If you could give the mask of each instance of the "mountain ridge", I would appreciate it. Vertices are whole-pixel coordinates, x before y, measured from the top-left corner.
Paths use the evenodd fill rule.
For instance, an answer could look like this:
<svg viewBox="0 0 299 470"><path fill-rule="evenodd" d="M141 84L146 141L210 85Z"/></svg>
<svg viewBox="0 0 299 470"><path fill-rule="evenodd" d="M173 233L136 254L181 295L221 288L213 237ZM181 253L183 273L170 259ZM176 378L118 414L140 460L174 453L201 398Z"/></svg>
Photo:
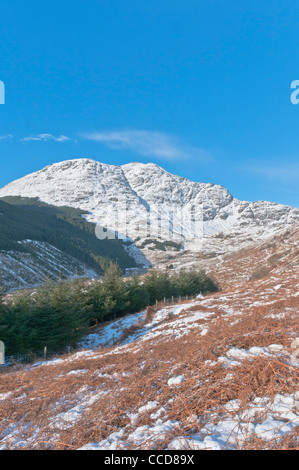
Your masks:
<svg viewBox="0 0 299 470"><path fill-rule="evenodd" d="M236 197L233 196L227 188L221 184L212 183L212 182L207 183L194 181L179 175L170 173L158 164L152 162L144 163L136 161L120 165L108 164L100 162L91 158L76 158L62 161L47 165L39 170L27 174L8 183L0 188L1 192L11 191L9 190L18 183L32 176L46 172L50 169L59 168L65 170L69 167L78 163L81 164L89 163L99 165L104 168L127 170L139 168L152 168L157 169L162 173L167 174L176 179L190 183L193 185L200 185L208 187L214 187L221 188L230 195L231 198L238 200ZM247 202L251 204L260 203L269 203L297 209L297 208L288 204L284 204L274 201L262 199L252 201L245 201L239 200L240 202ZM126 176L127 172L122 171Z"/></svg>
<svg viewBox="0 0 299 470"><path fill-rule="evenodd" d="M55 206L66 206L78 208L87 212L86 220L117 231L133 239L139 238L143 240L150 238L147 233L149 212L160 216L162 212L162 221L158 238L192 243L198 234L176 214L171 222L169 214L172 210L183 211L192 208L202 227L201 238L208 239L220 233L250 233L259 238L286 227L299 220L299 210L293 207L266 201L241 201L233 197L227 189L218 184L194 182L180 176L169 173L161 167L154 163L145 164L136 162L123 165L110 165L86 158L63 161L49 165L42 169L12 182L0 189L0 197L15 196L38 198L42 201ZM126 200L125 210L119 210L119 203L121 199ZM169 227L172 222L173 230L169 238Z"/></svg>

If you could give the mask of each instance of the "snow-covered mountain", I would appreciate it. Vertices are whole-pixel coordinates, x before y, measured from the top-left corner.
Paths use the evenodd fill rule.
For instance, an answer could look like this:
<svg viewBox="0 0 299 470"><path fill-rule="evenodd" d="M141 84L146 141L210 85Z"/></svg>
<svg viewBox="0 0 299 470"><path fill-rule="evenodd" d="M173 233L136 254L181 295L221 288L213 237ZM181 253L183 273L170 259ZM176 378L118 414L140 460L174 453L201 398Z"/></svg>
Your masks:
<svg viewBox="0 0 299 470"><path fill-rule="evenodd" d="M140 240L155 239L173 240L184 244L199 238L209 239L228 234L237 233L241 236L251 234L257 239L290 225L299 220L299 210L288 206L265 201L251 202L241 201L235 198L223 187L219 185L194 182L179 176L172 175L156 164L131 163L121 166L108 165L89 159L76 159L50 165L39 171L12 182L0 190L0 197L8 196L37 197L42 201L57 206L65 205L82 209L89 212L87 220L117 231L131 238Z"/></svg>

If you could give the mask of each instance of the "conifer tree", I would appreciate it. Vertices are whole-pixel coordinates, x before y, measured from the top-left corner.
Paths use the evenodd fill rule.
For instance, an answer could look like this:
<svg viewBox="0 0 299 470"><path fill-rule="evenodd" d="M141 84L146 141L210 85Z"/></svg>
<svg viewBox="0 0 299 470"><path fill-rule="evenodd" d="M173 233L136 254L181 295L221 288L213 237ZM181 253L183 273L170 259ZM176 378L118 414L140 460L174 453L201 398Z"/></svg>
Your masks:
<svg viewBox="0 0 299 470"><path fill-rule="evenodd" d="M128 289L129 307L130 312L136 312L141 309L149 305L150 305L150 296L148 290L144 284L137 275L134 275L130 281L128 281L127 287Z"/></svg>
<svg viewBox="0 0 299 470"><path fill-rule="evenodd" d="M114 317L126 311L129 305L128 300L128 291L125 284L122 272L119 267L115 264L111 262L105 271L103 280L102 285L103 290L102 291L105 301L112 309Z"/></svg>

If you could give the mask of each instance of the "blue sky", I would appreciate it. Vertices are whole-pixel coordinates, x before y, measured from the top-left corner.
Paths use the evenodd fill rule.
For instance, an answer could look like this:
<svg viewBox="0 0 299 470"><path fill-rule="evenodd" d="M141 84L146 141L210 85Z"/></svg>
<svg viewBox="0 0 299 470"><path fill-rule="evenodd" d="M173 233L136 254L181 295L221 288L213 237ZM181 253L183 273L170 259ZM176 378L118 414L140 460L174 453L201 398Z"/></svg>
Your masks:
<svg viewBox="0 0 299 470"><path fill-rule="evenodd" d="M291 103L291 81L299 79L299 6L297 1L189 0L116 0L10 1L1 4L0 29L0 78L6 86L6 104L0 106L0 186L52 163L67 159L86 157L112 164L122 164L132 161L155 162L169 171L197 181L222 184L237 198L245 200L269 200L299 207L299 160L298 156L299 106Z"/></svg>

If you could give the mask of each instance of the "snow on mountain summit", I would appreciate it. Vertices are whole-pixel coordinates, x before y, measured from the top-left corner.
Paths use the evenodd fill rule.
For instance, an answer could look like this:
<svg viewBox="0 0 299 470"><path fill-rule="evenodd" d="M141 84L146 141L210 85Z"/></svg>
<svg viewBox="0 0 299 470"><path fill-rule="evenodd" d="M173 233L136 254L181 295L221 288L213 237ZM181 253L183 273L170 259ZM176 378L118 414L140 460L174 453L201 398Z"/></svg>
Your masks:
<svg viewBox="0 0 299 470"><path fill-rule="evenodd" d="M105 164L86 158L55 163L15 181L0 189L0 197L15 196L38 198L42 201L52 205L76 207L88 212L87 219L113 229L118 216L118 228L131 237L147 238L147 218L150 210L163 212L177 208L182 210L189 206L195 214L202 213L205 236L213 236L221 232L241 231L254 232L283 228L299 220L299 210L279 204L268 202L249 202L236 200L223 186L207 183L193 182L185 178L171 174L156 164L131 163L120 166ZM192 239L193 235L182 230L181 222L168 219L162 221L162 234L172 222L175 234L182 233L185 239ZM116 214L120 197L127 200L125 214Z"/></svg>

